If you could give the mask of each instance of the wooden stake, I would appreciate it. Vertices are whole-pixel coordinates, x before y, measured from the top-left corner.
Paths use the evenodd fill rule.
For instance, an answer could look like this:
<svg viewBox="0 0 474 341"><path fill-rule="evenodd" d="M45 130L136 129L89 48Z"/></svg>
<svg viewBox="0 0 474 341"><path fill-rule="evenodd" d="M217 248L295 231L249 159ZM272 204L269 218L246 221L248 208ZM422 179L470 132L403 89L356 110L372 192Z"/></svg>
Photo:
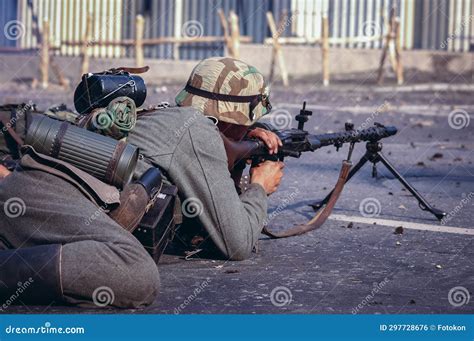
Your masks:
<svg viewBox="0 0 474 341"><path fill-rule="evenodd" d="M287 11L283 10L281 14L278 26L278 40L282 39L280 37L282 33L283 33L285 28L285 24L288 20L288 16ZM272 53L270 66L269 81L270 85L273 81L274 77L274 73L276 56L275 49L272 49Z"/></svg>
<svg viewBox="0 0 474 341"><path fill-rule="evenodd" d="M42 41L40 55L40 62L41 84L42 88L47 88L49 83L49 21L46 19L44 19L43 24L42 37Z"/></svg>
<svg viewBox="0 0 474 341"><path fill-rule="evenodd" d="M218 14L221 26L223 31L225 47L225 54L226 56L233 55L232 48L232 44L231 39L229 35L229 30L228 23L226 19L225 15L222 9L218 9Z"/></svg>
<svg viewBox="0 0 474 341"><path fill-rule="evenodd" d="M81 67L81 76L89 72L89 50L88 48L90 44L91 46L92 22L92 16L90 13L87 15L86 22L86 26L83 38L81 49L82 66Z"/></svg>
<svg viewBox="0 0 474 341"><path fill-rule="evenodd" d="M273 40L273 52L277 57L278 62L283 83L284 87L289 85L288 77L288 73L286 67L284 58L282 50L278 40L279 36L279 32L277 30L273 15L270 11L266 13L267 18L267 22L271 32Z"/></svg>
<svg viewBox="0 0 474 341"><path fill-rule="evenodd" d="M144 58L143 45L144 23L144 19L142 15L137 15L136 18L136 29L135 46L135 50L136 66L139 67L144 66Z"/></svg>
<svg viewBox="0 0 474 341"><path fill-rule="evenodd" d="M236 59L240 59L240 37L239 26L238 17L233 10L230 13L230 26L231 30L232 50L232 57Z"/></svg>
<svg viewBox="0 0 474 341"><path fill-rule="evenodd" d="M397 83L398 85L402 85L404 81L403 68L403 66L401 60L401 27L400 23L399 18L398 18L395 23L396 27L395 28L395 52L397 68L396 71Z"/></svg>
<svg viewBox="0 0 474 341"><path fill-rule="evenodd" d="M396 24L395 9L396 8L392 7L390 15L390 33L391 35L388 49L389 53L390 63L393 71L395 74L398 67L397 65L396 54L395 48L396 49L395 43L396 35Z"/></svg>
<svg viewBox="0 0 474 341"><path fill-rule="evenodd" d="M322 65L323 81L323 85L328 87L329 83L330 72L329 69L329 29L328 16L327 18L326 16L322 18L322 45L321 49L322 53Z"/></svg>

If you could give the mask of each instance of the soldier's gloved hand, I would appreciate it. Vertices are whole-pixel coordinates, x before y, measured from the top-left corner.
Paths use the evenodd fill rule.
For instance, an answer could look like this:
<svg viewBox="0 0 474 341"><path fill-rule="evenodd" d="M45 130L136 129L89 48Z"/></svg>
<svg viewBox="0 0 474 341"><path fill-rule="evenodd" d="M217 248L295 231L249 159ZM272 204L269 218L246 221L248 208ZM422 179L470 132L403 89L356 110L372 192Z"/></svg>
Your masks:
<svg viewBox="0 0 474 341"><path fill-rule="evenodd" d="M256 127L258 128L253 129L247 133L247 137L259 139L263 141L269 150L269 154L275 154L278 152L278 148L282 146L282 143L280 139L274 132L262 128Z"/></svg>
<svg viewBox="0 0 474 341"><path fill-rule="evenodd" d="M283 174L284 163L280 161L276 162L267 160L255 166L250 169L250 184L255 183L260 184L264 189L268 196L269 195L276 191L281 181Z"/></svg>

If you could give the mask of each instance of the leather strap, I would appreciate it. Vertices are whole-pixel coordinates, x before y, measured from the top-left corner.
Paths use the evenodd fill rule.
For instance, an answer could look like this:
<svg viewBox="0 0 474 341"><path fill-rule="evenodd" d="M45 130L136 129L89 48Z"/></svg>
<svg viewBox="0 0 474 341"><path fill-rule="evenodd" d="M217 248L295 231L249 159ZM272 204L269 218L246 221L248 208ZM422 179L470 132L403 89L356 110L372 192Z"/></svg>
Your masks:
<svg viewBox="0 0 474 341"><path fill-rule="evenodd" d="M351 161L344 160L341 168L338 180L335 186L331 196L326 206L315 215L310 221L305 224L297 225L289 229L279 232L273 232L269 230L265 225L263 229L262 233L274 239L279 238L284 238L303 234L310 231L320 228L325 222L330 215L342 191L347 180L348 175L352 165Z"/></svg>
<svg viewBox="0 0 474 341"><path fill-rule="evenodd" d="M3 120L1 120L1 122L9 134L14 140L18 145L18 146L22 146L24 143L23 139L15 132L11 126L11 123L7 121Z"/></svg>
<svg viewBox="0 0 474 341"><path fill-rule="evenodd" d="M114 73L127 72L133 74L139 74L147 72L149 70L149 66L145 66L141 67L122 67L114 68L107 70L107 72Z"/></svg>

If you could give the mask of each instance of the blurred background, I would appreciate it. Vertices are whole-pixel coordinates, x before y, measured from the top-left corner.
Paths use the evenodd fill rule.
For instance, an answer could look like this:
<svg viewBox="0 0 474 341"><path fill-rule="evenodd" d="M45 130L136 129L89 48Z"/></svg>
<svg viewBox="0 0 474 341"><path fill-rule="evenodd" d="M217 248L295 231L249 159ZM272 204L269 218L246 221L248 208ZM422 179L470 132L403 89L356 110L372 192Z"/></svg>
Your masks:
<svg viewBox="0 0 474 341"><path fill-rule="evenodd" d="M99 71L106 59L107 65L121 63L141 65L148 59L161 61L162 69L155 63L149 78L159 82L185 79L193 64L180 63L177 68L170 61L191 61L213 56L230 55L254 64L269 76L281 77L285 85L288 78L319 77L326 86L334 76L381 69L383 49L387 47L386 62L391 64L398 83L403 83L403 69L417 69L438 76L448 73L472 70L472 54L465 54L474 51L474 8L472 0L257 0L136 0L5 0L0 3L0 27L5 28L0 36L0 52L3 60L1 80L5 81L43 72L38 78L43 86L47 86L46 72L70 79L90 71ZM83 59L67 66L60 59L41 69L41 58L18 59L17 55L40 54L46 44L49 51L42 53L55 57L77 57ZM8 58L8 54L16 54L12 62ZM24 67L26 62L37 68ZM380 83L381 76L377 75L376 80ZM18 62L23 72L18 72Z"/></svg>

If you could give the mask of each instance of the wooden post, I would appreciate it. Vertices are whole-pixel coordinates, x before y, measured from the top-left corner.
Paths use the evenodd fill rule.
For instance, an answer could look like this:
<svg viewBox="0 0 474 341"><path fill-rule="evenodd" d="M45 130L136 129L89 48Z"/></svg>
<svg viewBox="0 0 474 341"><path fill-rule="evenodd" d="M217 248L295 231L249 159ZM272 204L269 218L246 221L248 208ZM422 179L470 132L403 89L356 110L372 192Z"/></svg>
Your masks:
<svg viewBox="0 0 474 341"><path fill-rule="evenodd" d="M232 48L232 43L229 34L229 30L228 23L226 19L225 15L222 9L218 9L218 14L223 32L225 45L225 54L226 56L231 55L233 55Z"/></svg>
<svg viewBox="0 0 474 341"><path fill-rule="evenodd" d="M385 41L382 47L382 53L379 66L378 73L377 82L380 86L383 82L384 72L384 66L386 58L388 53L393 70L397 74L399 69L398 62L396 56L396 34L397 26L396 22L395 13L396 8L392 7L390 11L389 23L387 32L385 36Z"/></svg>
<svg viewBox="0 0 474 341"><path fill-rule="evenodd" d="M88 13L86 20L86 26L83 38L81 49L82 66L81 67L81 76L89 72L89 50L88 48L91 43L92 23L92 14Z"/></svg>
<svg viewBox="0 0 474 341"><path fill-rule="evenodd" d="M44 19L43 23L42 36L42 41L40 55L40 62L41 84L42 88L47 88L49 81L49 42L50 44L49 37L49 23L48 19Z"/></svg>
<svg viewBox="0 0 474 341"><path fill-rule="evenodd" d="M183 4L183 0L175 0L174 3L174 28L175 38L178 38L177 39L182 37L182 24ZM180 58L180 48L181 44L179 43L174 43L173 46L173 59L175 60L179 60Z"/></svg>
<svg viewBox="0 0 474 341"><path fill-rule="evenodd" d="M288 19L288 14L286 10L283 10L281 14L280 19L278 25L278 38L279 40L282 33L283 33L285 29L285 25ZM275 49L273 47L272 52L270 67L270 71L268 81L271 84L273 81L274 77L274 73L276 57Z"/></svg>
<svg viewBox="0 0 474 341"><path fill-rule="evenodd" d="M403 66L401 60L401 27L399 18L398 17L395 23L396 27L395 28L395 53L397 69L396 70L397 83L398 85L402 85L404 81L403 70Z"/></svg>
<svg viewBox="0 0 474 341"><path fill-rule="evenodd" d="M271 32L273 40L273 52L277 57L280 69L280 71L284 87L289 85L288 76L288 72L287 72L283 54L280 44L278 40L279 38L279 34L277 30L273 15L271 12L267 12L266 17L267 15L267 22Z"/></svg>
<svg viewBox="0 0 474 341"><path fill-rule="evenodd" d="M144 58L143 45L144 23L144 19L142 15L137 15L136 18L136 29L135 46L135 50L136 66L139 67L144 66Z"/></svg>
<svg viewBox="0 0 474 341"><path fill-rule="evenodd" d="M232 57L238 59L240 58L240 37L239 26L238 17L233 10L230 13L230 27L231 31L232 49Z"/></svg>
<svg viewBox="0 0 474 341"><path fill-rule="evenodd" d="M396 8L392 7L390 15L390 30L389 30L391 35L389 44L388 48L390 63L393 71L395 74L398 67L397 65L396 54L395 48L396 50L396 32L397 28L395 13L395 9Z"/></svg>
<svg viewBox="0 0 474 341"><path fill-rule="evenodd" d="M328 17L324 16L322 19L322 44L321 48L322 54L322 65L323 81L323 85L328 87L329 83L329 79L330 75L329 68L329 28Z"/></svg>

